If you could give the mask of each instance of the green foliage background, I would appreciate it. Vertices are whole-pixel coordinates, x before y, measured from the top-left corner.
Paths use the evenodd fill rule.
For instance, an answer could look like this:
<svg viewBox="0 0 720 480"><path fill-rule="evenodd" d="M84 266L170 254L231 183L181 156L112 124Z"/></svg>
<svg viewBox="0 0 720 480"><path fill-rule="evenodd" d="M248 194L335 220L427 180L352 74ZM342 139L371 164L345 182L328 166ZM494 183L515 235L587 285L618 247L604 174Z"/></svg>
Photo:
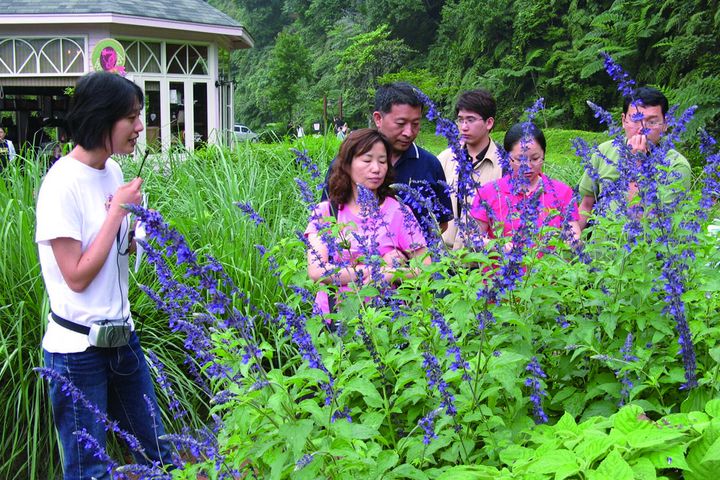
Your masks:
<svg viewBox="0 0 720 480"><path fill-rule="evenodd" d="M378 0L371 2L356 0L209 0L214 5L241 21L257 42L254 49L233 52L225 68L236 82L237 120L260 129L270 122L310 124L322 120L323 95L328 98L328 118L339 114L338 100L343 97L343 115L353 129L368 124L373 90L379 83L402 79L415 83L449 113L459 91L480 86L491 90L498 99L500 127L517 121L523 105L538 97L546 98L545 126L581 129L597 129L585 100L608 106L621 104L617 91L603 70L599 51L609 52L639 83L655 85L665 91L673 104L701 106L693 126L707 125L715 133L720 127L720 18L717 0L614 1L556 0ZM307 56L287 55L287 33L292 34L292 50L307 50ZM295 105L280 112L270 107L279 101ZM302 61L306 68L300 76L292 72ZM289 72L284 79L272 74L279 68ZM288 84L304 85L300 92Z"/></svg>

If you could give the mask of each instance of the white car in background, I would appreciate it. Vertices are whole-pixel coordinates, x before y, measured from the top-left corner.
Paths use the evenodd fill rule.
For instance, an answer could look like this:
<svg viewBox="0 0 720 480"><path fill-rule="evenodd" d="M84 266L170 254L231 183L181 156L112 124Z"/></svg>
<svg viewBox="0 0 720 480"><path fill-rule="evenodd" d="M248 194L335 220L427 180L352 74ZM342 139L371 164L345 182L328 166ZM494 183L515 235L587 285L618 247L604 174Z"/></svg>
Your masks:
<svg viewBox="0 0 720 480"><path fill-rule="evenodd" d="M248 141L257 142L259 139L259 135L251 130L251 129L243 125L239 124L235 124L233 129L236 139L240 141Z"/></svg>

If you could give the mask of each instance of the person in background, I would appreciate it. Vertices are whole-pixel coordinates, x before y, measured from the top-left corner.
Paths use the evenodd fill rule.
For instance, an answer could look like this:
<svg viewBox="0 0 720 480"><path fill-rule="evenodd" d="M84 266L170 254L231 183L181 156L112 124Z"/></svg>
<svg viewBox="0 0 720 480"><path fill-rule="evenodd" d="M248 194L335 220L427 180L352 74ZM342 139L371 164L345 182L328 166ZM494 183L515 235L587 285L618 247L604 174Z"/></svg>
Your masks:
<svg viewBox="0 0 720 480"><path fill-rule="evenodd" d="M421 196L434 200L433 213L442 231L446 230L448 221L452 218L451 201L445 185L446 178L439 161L433 154L417 146L414 142L420 130L423 104L412 85L402 82L380 85L376 91L375 98L375 109L372 115L377 130L387 138L392 147L389 159L393 169L396 183L407 185L418 190ZM411 207L417 219L428 219L431 214L411 199L406 192L401 192L398 196ZM331 180L326 174L327 188L323 190L322 200L326 200L328 188L332 189Z"/></svg>
<svg viewBox="0 0 720 480"><path fill-rule="evenodd" d="M377 250L384 261L381 272L388 283L393 279L396 270L403 267L409 259L424 253L426 244L418 224L413 215L395 200L390 184L392 179L392 167L390 161L393 145L377 130L367 128L352 131L344 141L330 171L330 183L329 200L319 203L305 231L309 246L307 256L309 277L316 282L338 285L341 291L351 290L354 283L371 281L372 267L365 262L359 238L376 234ZM374 233L372 226L378 224L378 219L364 217L359 199L360 185L371 192L378 201L381 227ZM333 216L342 227L340 243L347 245L339 252L330 252L321 235L322 230L327 227ZM328 313L332 310L327 292L319 292L315 303L321 313Z"/></svg>
<svg viewBox="0 0 720 480"><path fill-rule="evenodd" d="M537 224L538 228L546 226L562 228L564 218L570 218L570 227L575 238L579 237L577 204L574 200L573 190L563 182L550 178L543 174L543 169L546 147L546 141L542 130L533 124L517 123L506 132L503 145L510 158L511 171L500 179L486 184L478 190L473 202L470 215L477 220L481 232L488 239L495 238L495 230L500 226L495 223L500 222L502 237L512 237L521 225L520 205L522 200L538 194L538 207ZM512 249L512 241L505 244L505 251Z"/></svg>
<svg viewBox="0 0 720 480"><path fill-rule="evenodd" d="M98 71L82 77L77 84L72 105L66 118L75 146L69 154L59 159L44 177L38 194L36 234L40 264L51 310L42 343L45 367L58 377L50 377L49 389L54 421L62 451L64 480L110 479L106 466L75 432L84 429L104 448L106 443L106 430L90 410L66 395L59 377L67 378L92 403L140 441L144 454L133 451L137 463L159 462L171 466L170 444L160 439L164 433L153 384L134 326L128 299L128 256L133 246L130 222L124 205L141 203L142 178L136 178L125 184L119 164L110 155L132 155L143 127L140 117L144 95L139 86L116 74ZM106 324L107 341L89 336L93 328L99 327L101 321L112 321L118 328L110 329Z"/></svg>
<svg viewBox="0 0 720 480"><path fill-rule="evenodd" d="M345 121L342 126L340 126L338 130L336 135L338 139L343 140L345 139L348 133L349 127L348 129L348 125Z"/></svg>
<svg viewBox="0 0 720 480"><path fill-rule="evenodd" d="M0 126L0 172L2 172L7 166L16 156L16 152L13 144L10 140L6 138L6 132L4 127Z"/></svg>
<svg viewBox="0 0 720 480"><path fill-rule="evenodd" d="M493 128L497 110L495 98L487 90L477 89L463 92L459 97L455 107L456 121L460 136L460 140L467 159L472 165L472 178L470 182L474 187L470 198L459 201L457 196L458 180L458 161L450 147L437 155L448 183L452 189L452 211L455 218L468 213L462 211L462 205L471 205L477 188L502 177L503 173L500 158L500 150L494 141L489 137ZM447 246L456 249L462 246L462 239L459 235L456 223L454 219L449 221L448 228L443 233L443 240Z"/></svg>
<svg viewBox="0 0 720 480"><path fill-rule="evenodd" d="M625 142L633 155L639 153L648 154L658 143L661 137L667 130L666 116L669 106L669 102L663 93L653 87L640 87L634 91L632 98L625 98L621 123L625 133ZM591 169L598 174L596 180L586 171L579 182L579 191L581 196L579 225L582 230L587 226L588 218L597 202L603 195L605 186L618 180L619 176L617 166L621 156L620 150L610 140L598 146L598 151L591 159ZM691 183L691 168L687 159L674 149L670 149L666 154L670 164L670 171L681 190L689 190ZM679 191L662 186L659 191L661 200L665 203L670 202ZM627 193L628 200L632 199L638 192L637 182L630 181Z"/></svg>

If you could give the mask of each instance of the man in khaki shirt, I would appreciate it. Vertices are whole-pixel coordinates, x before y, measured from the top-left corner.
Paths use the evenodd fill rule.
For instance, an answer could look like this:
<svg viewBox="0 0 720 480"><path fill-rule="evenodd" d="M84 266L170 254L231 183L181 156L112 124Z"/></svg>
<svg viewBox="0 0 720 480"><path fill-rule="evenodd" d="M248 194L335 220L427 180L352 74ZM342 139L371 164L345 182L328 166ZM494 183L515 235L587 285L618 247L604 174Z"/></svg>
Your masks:
<svg viewBox="0 0 720 480"><path fill-rule="evenodd" d="M463 92L456 103L456 121L460 134L460 140L466 153L473 165L473 179L476 188L471 192L471 197L467 199L466 205L471 205L477 188L489 182L501 178L503 173L500 161L500 153L497 145L490 138L490 133L494 125L494 118L496 114L496 102L492 95L484 90L479 89ZM458 206L457 191L458 178L457 162L452 151L449 147L438 156L444 171L447 183L452 187L453 191L451 198L454 219L467 214L467 207ZM447 230L443 234L444 241L449 247L458 248L462 245L455 220L450 220Z"/></svg>

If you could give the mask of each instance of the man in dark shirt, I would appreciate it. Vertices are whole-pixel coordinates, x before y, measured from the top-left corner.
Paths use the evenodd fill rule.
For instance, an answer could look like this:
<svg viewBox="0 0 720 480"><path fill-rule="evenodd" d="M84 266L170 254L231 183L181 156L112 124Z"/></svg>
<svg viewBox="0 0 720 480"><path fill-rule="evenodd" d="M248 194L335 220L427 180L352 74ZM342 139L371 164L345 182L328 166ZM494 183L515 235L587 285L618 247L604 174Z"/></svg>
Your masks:
<svg viewBox="0 0 720 480"><path fill-rule="evenodd" d="M379 132L388 138L393 147L391 161L394 171L394 182L407 185L416 190L425 198L430 199L433 204L433 212L442 231L446 230L448 222L452 217L451 201L445 185L446 178L440 163L434 155L413 143L419 132L422 116L423 104L412 85L403 82L381 85L375 93L375 110L373 114L373 120ZM397 194L411 209L425 229L428 212L409 196L407 192L402 191ZM324 189L322 199L327 200L327 191Z"/></svg>

